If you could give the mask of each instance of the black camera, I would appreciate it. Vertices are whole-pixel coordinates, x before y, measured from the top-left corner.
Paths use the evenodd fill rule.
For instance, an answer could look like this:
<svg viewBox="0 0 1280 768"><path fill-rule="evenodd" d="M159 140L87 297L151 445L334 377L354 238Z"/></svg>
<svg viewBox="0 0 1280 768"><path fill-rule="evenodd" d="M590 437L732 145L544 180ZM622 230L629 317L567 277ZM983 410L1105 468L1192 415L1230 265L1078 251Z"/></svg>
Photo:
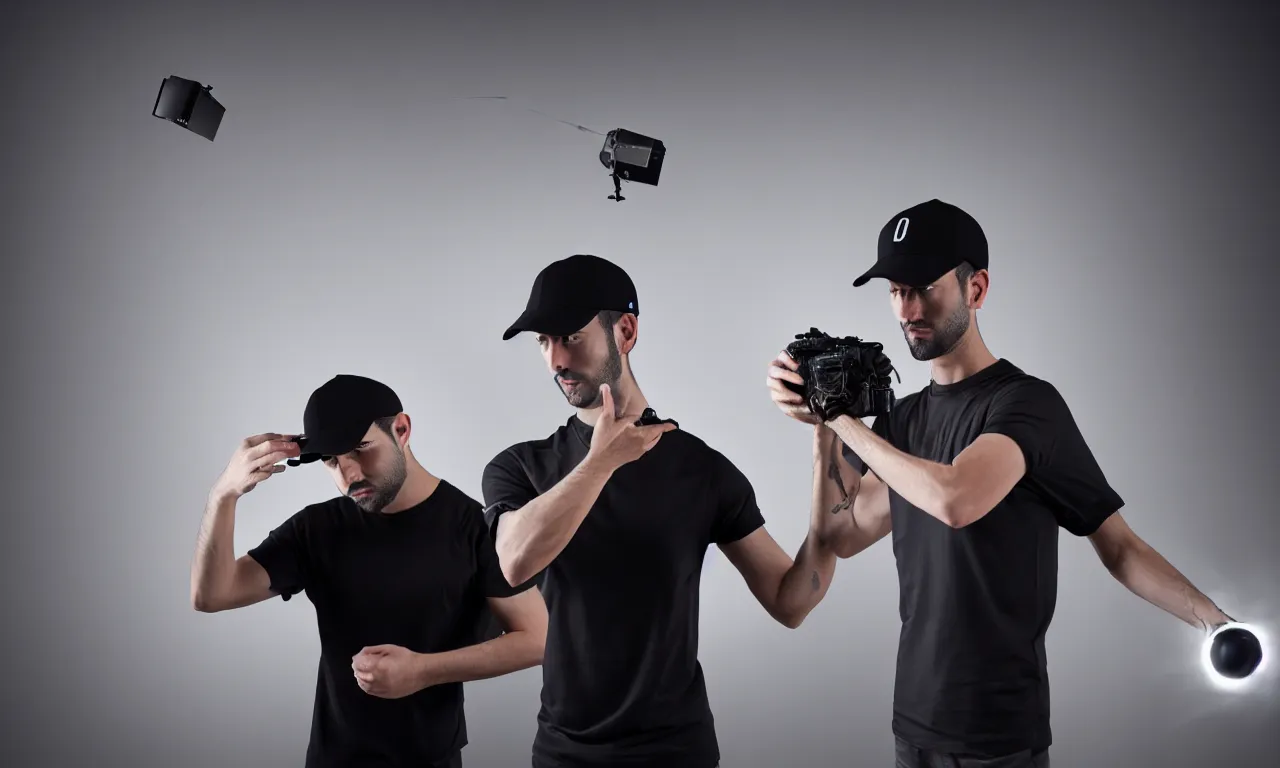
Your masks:
<svg viewBox="0 0 1280 768"><path fill-rule="evenodd" d="M805 382L803 386L783 381L788 388L805 397L811 410L825 420L841 413L856 417L884 415L890 413L896 401L889 374L898 375L879 343L864 341L856 337L833 337L812 327L809 332L797 335L785 350L798 364L798 372Z"/></svg>

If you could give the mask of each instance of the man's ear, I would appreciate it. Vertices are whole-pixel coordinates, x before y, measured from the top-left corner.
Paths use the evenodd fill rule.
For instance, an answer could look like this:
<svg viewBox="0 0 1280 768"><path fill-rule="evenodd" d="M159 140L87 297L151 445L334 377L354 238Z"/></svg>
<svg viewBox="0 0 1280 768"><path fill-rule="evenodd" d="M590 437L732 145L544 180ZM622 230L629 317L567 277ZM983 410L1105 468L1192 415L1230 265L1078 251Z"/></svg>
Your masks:
<svg viewBox="0 0 1280 768"><path fill-rule="evenodd" d="M986 269L975 272L970 278L968 282L968 288L967 303L970 308L975 310L980 309L987 296L989 285L989 274Z"/></svg>
<svg viewBox="0 0 1280 768"><path fill-rule="evenodd" d="M618 321L613 330L616 344L620 354L628 354L634 347L637 341L638 333L638 318L633 314L624 314Z"/></svg>

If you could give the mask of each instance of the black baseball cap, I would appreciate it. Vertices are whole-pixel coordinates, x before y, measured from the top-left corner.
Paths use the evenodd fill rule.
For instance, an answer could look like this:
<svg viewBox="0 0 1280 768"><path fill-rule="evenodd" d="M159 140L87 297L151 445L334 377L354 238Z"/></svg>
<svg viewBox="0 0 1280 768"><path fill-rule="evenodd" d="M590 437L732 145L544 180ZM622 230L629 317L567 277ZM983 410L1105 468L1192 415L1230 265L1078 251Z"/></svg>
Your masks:
<svg viewBox="0 0 1280 768"><path fill-rule="evenodd" d="M403 409L399 397L386 385L363 376L341 374L332 378L311 394L304 411L304 432L298 439L301 455L287 462L293 466L314 462L323 458L342 455L355 449L363 439L372 423L379 418L398 415Z"/></svg>
<svg viewBox="0 0 1280 768"><path fill-rule="evenodd" d="M877 277L914 287L930 285L966 260L976 269L988 269L988 245L984 232L974 217L956 206L936 198L908 208L893 216L879 232L877 262L852 283L856 288Z"/></svg>
<svg viewBox="0 0 1280 768"><path fill-rule="evenodd" d="M638 315L638 300L635 287L630 277L621 267L601 257L584 254L578 254L550 263L535 278L525 311L504 333L503 340L508 340L522 332L529 331L555 336L566 336L580 331L601 311L611 310Z"/></svg>

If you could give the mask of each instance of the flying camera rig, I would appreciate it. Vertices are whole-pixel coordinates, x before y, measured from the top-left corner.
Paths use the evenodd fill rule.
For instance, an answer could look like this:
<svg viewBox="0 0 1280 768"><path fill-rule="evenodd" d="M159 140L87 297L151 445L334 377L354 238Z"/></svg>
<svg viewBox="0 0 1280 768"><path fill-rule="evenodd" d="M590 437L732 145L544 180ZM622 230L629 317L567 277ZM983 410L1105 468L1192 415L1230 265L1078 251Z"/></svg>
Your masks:
<svg viewBox="0 0 1280 768"><path fill-rule="evenodd" d="M620 192L622 180L654 186L658 185L666 152L665 144L660 140L620 128L608 132L599 155L600 162L609 171L614 184L614 194L607 198L619 202L625 199Z"/></svg>

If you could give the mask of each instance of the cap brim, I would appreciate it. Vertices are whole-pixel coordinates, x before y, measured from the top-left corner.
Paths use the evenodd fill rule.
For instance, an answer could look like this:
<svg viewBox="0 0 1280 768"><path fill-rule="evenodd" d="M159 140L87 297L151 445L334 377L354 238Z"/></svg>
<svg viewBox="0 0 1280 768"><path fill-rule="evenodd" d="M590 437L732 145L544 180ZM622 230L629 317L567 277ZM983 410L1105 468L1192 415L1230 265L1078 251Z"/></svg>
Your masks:
<svg viewBox="0 0 1280 768"><path fill-rule="evenodd" d="M312 463L327 457L345 454L355 449L368 430L367 425L356 434L354 428L351 434L333 433L324 434L313 437L309 435L301 436L299 442L302 451L296 459L291 459L288 463L292 466Z"/></svg>
<svg viewBox="0 0 1280 768"><path fill-rule="evenodd" d="M533 332L556 336L567 336L578 332L585 327L599 314L598 310L590 309L558 308L553 311L532 312L527 310L504 332L502 339L506 341L523 332Z"/></svg>
<svg viewBox="0 0 1280 768"><path fill-rule="evenodd" d="M859 287L876 278L882 278L899 284L917 287L930 285L944 275L950 268L937 271L937 267L924 264L919 260L908 257L903 260L879 261L852 282L854 287Z"/></svg>

